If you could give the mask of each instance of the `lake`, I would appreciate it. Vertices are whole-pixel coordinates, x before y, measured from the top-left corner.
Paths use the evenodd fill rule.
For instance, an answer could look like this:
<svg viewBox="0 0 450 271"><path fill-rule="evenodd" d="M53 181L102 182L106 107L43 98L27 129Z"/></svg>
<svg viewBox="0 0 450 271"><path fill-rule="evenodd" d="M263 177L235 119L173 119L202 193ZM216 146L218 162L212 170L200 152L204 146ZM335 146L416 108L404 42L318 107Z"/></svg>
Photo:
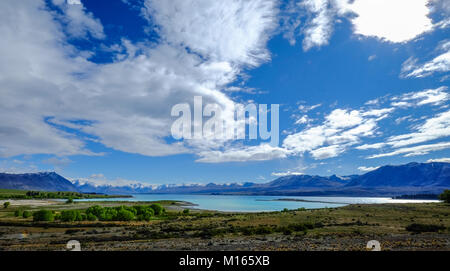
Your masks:
<svg viewBox="0 0 450 271"><path fill-rule="evenodd" d="M436 200L409 200L385 198L361 197L312 197L290 196L258 196L236 195L206 195L184 194L133 194L131 198L88 199L76 201L129 201L133 202L146 201L171 200L184 201L196 204L193 208L198 209L232 212L259 212L280 211L285 208L290 209L296 209L300 208L311 209L340 207L350 204L371 204L394 203L408 203L431 202L439 202ZM287 199L281 201L278 199Z"/></svg>

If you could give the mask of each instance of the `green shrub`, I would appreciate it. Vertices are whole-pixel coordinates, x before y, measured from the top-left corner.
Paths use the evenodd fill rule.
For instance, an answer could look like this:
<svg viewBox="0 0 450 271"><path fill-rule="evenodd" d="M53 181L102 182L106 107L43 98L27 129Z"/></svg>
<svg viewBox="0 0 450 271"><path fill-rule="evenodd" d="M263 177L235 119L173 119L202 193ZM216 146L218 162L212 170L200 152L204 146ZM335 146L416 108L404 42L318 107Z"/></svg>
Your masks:
<svg viewBox="0 0 450 271"><path fill-rule="evenodd" d="M149 208L147 209L145 209L139 212L138 216L138 220L143 221L150 221L153 216L154 216L154 212L153 209Z"/></svg>
<svg viewBox="0 0 450 271"><path fill-rule="evenodd" d="M100 206L97 205L89 207L86 211L86 213L88 216L91 215L90 217L96 217L94 218L101 220L105 220L103 219L105 216L106 210Z"/></svg>
<svg viewBox="0 0 450 271"><path fill-rule="evenodd" d="M117 210L113 208L105 208L105 211L103 216L99 217L98 216L99 220L106 221L111 221L116 220L117 216Z"/></svg>
<svg viewBox="0 0 450 271"><path fill-rule="evenodd" d="M19 217L23 215L23 211L19 210L17 210L14 212L14 216L17 217Z"/></svg>
<svg viewBox="0 0 450 271"><path fill-rule="evenodd" d="M87 220L92 221L96 221L97 219L97 217L91 213L89 213L86 215L87 219Z"/></svg>
<svg viewBox="0 0 450 271"><path fill-rule="evenodd" d="M287 227L282 230L282 231L284 235L290 235L294 232L289 228Z"/></svg>
<svg viewBox="0 0 450 271"><path fill-rule="evenodd" d="M441 195L440 193L439 199L442 200L447 203L450 203L450 190L445 190Z"/></svg>
<svg viewBox="0 0 450 271"><path fill-rule="evenodd" d="M406 227L406 230L414 233L431 232L437 232L440 230L444 230L445 228L444 226L431 224L424 224L414 223L412 224L411 224Z"/></svg>
<svg viewBox="0 0 450 271"><path fill-rule="evenodd" d="M50 221L48 222L54 221L54 214L49 210L39 210L41 211L34 212L33 215L33 221Z"/></svg>
<svg viewBox="0 0 450 271"><path fill-rule="evenodd" d="M5 209L9 207L10 206L10 202L4 202L3 206L4 206Z"/></svg>
<svg viewBox="0 0 450 271"><path fill-rule="evenodd" d="M274 232L274 229L268 226L258 226L255 230L255 234L270 234Z"/></svg>
<svg viewBox="0 0 450 271"><path fill-rule="evenodd" d="M160 215L165 212L164 208L159 204L154 204L149 206L145 205L128 206L110 207L92 206L86 209L86 219L92 221L98 220L105 221L129 221L134 220L145 221L149 221L156 214Z"/></svg>
<svg viewBox="0 0 450 271"><path fill-rule="evenodd" d="M122 207L123 208L118 209L116 215L113 219L117 221L130 221L135 219L135 214L131 211L127 209Z"/></svg>
<svg viewBox="0 0 450 271"><path fill-rule="evenodd" d="M26 211L28 210L24 211L22 215L24 219L25 218L28 218L32 216L32 215L31 211Z"/></svg>
<svg viewBox="0 0 450 271"><path fill-rule="evenodd" d="M184 209L183 212L183 214L189 214L190 209L189 211L189 209Z"/></svg>
<svg viewBox="0 0 450 271"><path fill-rule="evenodd" d="M305 231L310 228L311 227L309 227L305 224L292 224L288 226L288 230L289 229L292 231L300 232L301 231ZM311 224L307 224L310 226L311 226Z"/></svg>
<svg viewBox="0 0 450 271"><path fill-rule="evenodd" d="M155 215L160 215L164 213L165 211L164 209L160 204L156 203L154 204L153 204L149 207L152 208L154 211Z"/></svg>
<svg viewBox="0 0 450 271"><path fill-rule="evenodd" d="M68 210L66 211L62 211L61 214L61 221L65 222L82 221L83 219L82 214L77 210Z"/></svg>

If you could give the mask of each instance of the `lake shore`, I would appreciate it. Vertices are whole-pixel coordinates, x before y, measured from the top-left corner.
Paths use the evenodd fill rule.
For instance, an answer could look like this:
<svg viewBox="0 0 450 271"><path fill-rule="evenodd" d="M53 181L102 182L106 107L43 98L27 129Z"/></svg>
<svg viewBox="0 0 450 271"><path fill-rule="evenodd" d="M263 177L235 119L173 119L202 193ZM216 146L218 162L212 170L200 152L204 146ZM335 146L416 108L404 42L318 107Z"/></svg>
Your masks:
<svg viewBox="0 0 450 271"><path fill-rule="evenodd" d="M62 202L57 200L51 199L44 199L40 200L34 199L13 199L11 200L0 200L0 205L2 205L6 202L8 202L12 205L10 206L26 206L37 207L53 205L59 204Z"/></svg>

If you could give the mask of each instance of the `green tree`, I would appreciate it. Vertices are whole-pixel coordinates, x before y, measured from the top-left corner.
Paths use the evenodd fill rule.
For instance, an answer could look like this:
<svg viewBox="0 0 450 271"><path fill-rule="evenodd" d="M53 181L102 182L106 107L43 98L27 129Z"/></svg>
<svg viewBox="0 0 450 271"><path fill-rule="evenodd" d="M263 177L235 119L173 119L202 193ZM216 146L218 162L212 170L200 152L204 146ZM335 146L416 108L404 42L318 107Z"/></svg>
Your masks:
<svg viewBox="0 0 450 271"><path fill-rule="evenodd" d="M61 221L65 222L69 222L78 221L82 220L82 217L80 211L76 210L68 210L66 211L62 211L61 214Z"/></svg>
<svg viewBox="0 0 450 271"><path fill-rule="evenodd" d="M160 204L156 203L154 204L153 204L149 207L152 208L154 211L155 215L159 215L163 214L165 210L164 209Z"/></svg>
<svg viewBox="0 0 450 271"><path fill-rule="evenodd" d="M4 202L3 206L4 206L5 209L9 207L10 206L10 202Z"/></svg>
<svg viewBox="0 0 450 271"><path fill-rule="evenodd" d="M86 214L86 216L87 220L92 221L96 221L98 218L94 215L91 213L90 213Z"/></svg>
<svg viewBox="0 0 450 271"><path fill-rule="evenodd" d="M153 216L154 216L154 212L153 209L149 208L148 209L144 209L138 216L138 220L142 221L146 220L144 221L150 221Z"/></svg>
<svg viewBox="0 0 450 271"><path fill-rule="evenodd" d="M41 211L34 212L33 215L33 221L50 221L48 222L54 221L54 215L52 211L48 210L39 210Z"/></svg>
<svg viewBox="0 0 450 271"><path fill-rule="evenodd" d="M86 210L86 213L88 216L91 215L90 217L96 217L94 218L101 220L105 220L103 219L105 216L106 210L100 206L99 205L95 205L90 207Z"/></svg>
<svg viewBox="0 0 450 271"><path fill-rule="evenodd" d="M450 203L450 190L446 190L439 196L440 200L442 200L447 203Z"/></svg>
<svg viewBox="0 0 450 271"><path fill-rule="evenodd" d="M183 212L183 214L189 214L189 209L184 209Z"/></svg>
<svg viewBox="0 0 450 271"><path fill-rule="evenodd" d="M70 204L74 203L73 198L71 198L71 197L67 199L66 204Z"/></svg>
<svg viewBox="0 0 450 271"><path fill-rule="evenodd" d="M117 220L117 213L118 213L116 209L112 208L105 208L105 211L104 216L99 218L101 220L106 221L110 221Z"/></svg>
<svg viewBox="0 0 450 271"><path fill-rule="evenodd" d="M119 221L130 221L134 219L135 217L134 213L129 210L128 210L125 208L122 207L118 209L117 212L116 217L115 215L114 220Z"/></svg>

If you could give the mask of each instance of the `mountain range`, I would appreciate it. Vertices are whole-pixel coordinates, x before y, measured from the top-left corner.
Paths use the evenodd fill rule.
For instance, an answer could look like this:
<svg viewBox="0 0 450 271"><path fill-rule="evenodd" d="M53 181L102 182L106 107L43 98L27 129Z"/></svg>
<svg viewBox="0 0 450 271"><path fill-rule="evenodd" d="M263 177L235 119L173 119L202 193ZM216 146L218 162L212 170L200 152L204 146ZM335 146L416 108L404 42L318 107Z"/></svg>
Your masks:
<svg viewBox="0 0 450 271"><path fill-rule="evenodd" d="M91 192L109 194L157 193L190 194L235 194L258 195L335 196L394 196L406 194L436 194L450 188L450 163L432 162L434 163L412 163L397 166L387 165L361 175L338 176L334 175L326 177L321 176L301 175L284 176L267 183L254 183L250 182L241 184L236 183L228 184L219 184L211 183L207 184L173 185L156 185L136 184L123 186L103 185L98 185L88 182L83 182L78 180L70 181L53 172L48 173L12 174L0 173L0 188L30 190Z"/></svg>

